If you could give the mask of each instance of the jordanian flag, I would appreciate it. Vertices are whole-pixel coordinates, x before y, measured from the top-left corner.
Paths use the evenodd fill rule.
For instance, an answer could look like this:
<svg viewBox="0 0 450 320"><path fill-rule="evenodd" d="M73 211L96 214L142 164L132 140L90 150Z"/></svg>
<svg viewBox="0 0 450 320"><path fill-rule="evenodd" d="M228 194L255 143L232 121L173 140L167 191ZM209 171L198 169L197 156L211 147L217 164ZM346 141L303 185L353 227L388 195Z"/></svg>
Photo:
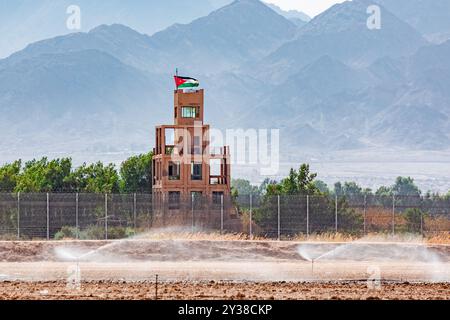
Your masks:
<svg viewBox="0 0 450 320"><path fill-rule="evenodd" d="M174 78L175 78L176 87L179 88L188 88L197 87L199 86L199 82L197 79L186 77L175 76Z"/></svg>

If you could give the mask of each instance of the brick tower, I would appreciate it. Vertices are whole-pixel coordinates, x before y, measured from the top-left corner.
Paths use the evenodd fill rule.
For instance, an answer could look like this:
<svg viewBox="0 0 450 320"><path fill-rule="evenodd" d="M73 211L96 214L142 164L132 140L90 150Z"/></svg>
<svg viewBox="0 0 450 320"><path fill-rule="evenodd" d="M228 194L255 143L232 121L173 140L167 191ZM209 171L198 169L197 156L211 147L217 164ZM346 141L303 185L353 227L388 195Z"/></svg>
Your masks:
<svg viewBox="0 0 450 320"><path fill-rule="evenodd" d="M210 144L209 125L204 124L204 89L176 89L174 93L174 105L173 110L174 124L156 126L156 140L153 159L153 192L156 197L165 199L174 204L184 199L199 195L203 197L210 197L217 200L224 196L230 196L230 162L229 147L221 147L214 151Z"/></svg>

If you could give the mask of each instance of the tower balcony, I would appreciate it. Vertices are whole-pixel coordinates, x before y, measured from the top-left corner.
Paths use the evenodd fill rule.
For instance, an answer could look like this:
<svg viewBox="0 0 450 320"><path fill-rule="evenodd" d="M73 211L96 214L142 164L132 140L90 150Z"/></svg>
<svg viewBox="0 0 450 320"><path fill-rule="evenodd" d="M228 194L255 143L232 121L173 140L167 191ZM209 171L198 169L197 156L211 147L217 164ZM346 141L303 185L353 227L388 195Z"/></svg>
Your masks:
<svg viewBox="0 0 450 320"><path fill-rule="evenodd" d="M228 158L230 154L230 150L229 146L225 146L223 147L210 147L210 158L213 159L221 159Z"/></svg>
<svg viewBox="0 0 450 320"><path fill-rule="evenodd" d="M209 182L210 185L227 185L227 176L225 175L214 175L209 177L210 181Z"/></svg>

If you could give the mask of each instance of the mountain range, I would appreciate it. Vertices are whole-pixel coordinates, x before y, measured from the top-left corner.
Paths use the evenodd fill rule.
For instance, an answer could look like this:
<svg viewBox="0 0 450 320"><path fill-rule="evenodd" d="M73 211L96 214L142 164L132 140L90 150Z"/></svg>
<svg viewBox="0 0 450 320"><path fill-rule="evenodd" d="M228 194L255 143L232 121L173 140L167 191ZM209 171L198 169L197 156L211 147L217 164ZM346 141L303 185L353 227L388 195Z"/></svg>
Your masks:
<svg viewBox="0 0 450 320"><path fill-rule="evenodd" d="M99 25L86 32L76 32L35 42L0 61L0 152L2 161L29 155L78 154L114 160L122 154L145 151L152 147L153 125L171 122L171 108L174 70L199 79L206 90L206 119L212 126L222 128L281 128L282 158L291 159L300 150L322 153L339 150L362 150L371 148L409 150L450 150L450 41L444 38L448 31L446 19L436 13L432 26L426 26L430 15L445 9L445 1L417 0L408 0L408 11L387 1L377 0L381 8L382 26L380 30L369 30L366 25L368 7L373 1L355 0L336 5L311 20L299 13L287 13L256 0L205 1L210 3L201 9L214 11L188 22L174 24L156 33L140 31L121 23ZM407 18L409 12L420 12L413 21ZM184 12L185 19L196 14Z"/></svg>

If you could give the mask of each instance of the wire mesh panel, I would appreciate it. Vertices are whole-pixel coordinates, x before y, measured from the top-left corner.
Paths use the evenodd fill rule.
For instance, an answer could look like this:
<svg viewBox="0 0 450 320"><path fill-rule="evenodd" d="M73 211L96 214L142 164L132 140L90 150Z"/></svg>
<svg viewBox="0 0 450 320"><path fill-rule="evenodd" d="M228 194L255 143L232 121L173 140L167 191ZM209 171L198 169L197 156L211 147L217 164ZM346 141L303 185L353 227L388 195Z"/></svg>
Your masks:
<svg viewBox="0 0 450 320"><path fill-rule="evenodd" d="M153 199L152 194L134 194L133 197L135 197L135 203L136 225L136 232L141 232L145 230L149 230L152 224L153 210Z"/></svg>
<svg viewBox="0 0 450 320"><path fill-rule="evenodd" d="M424 198L422 208L422 219L421 224L422 230L422 234L431 237L441 237L445 240L448 240L450 237L450 198Z"/></svg>
<svg viewBox="0 0 450 320"><path fill-rule="evenodd" d="M317 196L308 196L309 214L309 230L310 234L318 234L322 233L335 232L336 215L335 204L335 198L331 197Z"/></svg>
<svg viewBox="0 0 450 320"><path fill-rule="evenodd" d="M78 221L79 239L107 239L107 203L105 195L97 194L78 194Z"/></svg>
<svg viewBox="0 0 450 320"><path fill-rule="evenodd" d="M212 198L211 200L214 206L220 205L224 208L218 211L219 219L215 218L211 223L213 223L212 226L216 225L220 220L219 226L221 226L221 232L229 232L234 233L249 234L249 225L248 227L249 219L249 210L248 206L245 213L241 213L237 204L234 198L230 196L223 196L223 207L220 203L220 197Z"/></svg>
<svg viewBox="0 0 450 320"><path fill-rule="evenodd" d="M241 228L242 233L248 234L249 235L251 230L252 231L254 230L249 226L252 221L253 217L251 215L253 214L252 209L253 209L252 200L253 200L251 195L238 195L234 200L235 209L236 209L239 214L241 218L242 224ZM233 202L228 205L233 206ZM230 198L231 202L233 199Z"/></svg>
<svg viewBox="0 0 450 320"><path fill-rule="evenodd" d="M108 239L119 239L128 237L134 235L135 216L134 211L134 196L131 194L107 194L105 205L107 209L107 235Z"/></svg>
<svg viewBox="0 0 450 320"><path fill-rule="evenodd" d="M52 239L72 238L76 238L76 194L49 194L48 197L49 221L49 238Z"/></svg>
<svg viewBox="0 0 450 320"><path fill-rule="evenodd" d="M19 221L18 219L19 215L18 206L18 202L19 194L0 193L0 238L8 240L17 238L20 234L18 232Z"/></svg>
<svg viewBox="0 0 450 320"><path fill-rule="evenodd" d="M423 199L418 195L416 196L395 196L393 200L394 204L393 210L395 219L394 218L393 234L403 233L422 234L423 230L423 223L424 213L423 209L424 203Z"/></svg>
<svg viewBox="0 0 450 320"><path fill-rule="evenodd" d="M274 196L264 195L241 195L237 197L226 196L219 192L210 195L193 193L185 198L174 192L168 195L136 194L56 194L48 193L0 194L0 236L4 239L55 239L116 239L125 238L150 229L174 227L180 227L189 232L215 232L242 233L250 235L278 239L292 239L299 236L329 233L335 232L357 236L376 233L389 234L414 234L435 237L449 237L450 225L450 198L435 196L407 196L347 195L341 197L293 195Z"/></svg>
<svg viewBox="0 0 450 320"><path fill-rule="evenodd" d="M20 201L19 205L20 209L20 233L21 239L47 238L47 194L43 193L32 194L31 192L26 194L20 194Z"/></svg>
<svg viewBox="0 0 450 320"><path fill-rule="evenodd" d="M360 194L356 195L347 195L344 197L334 197L336 220L335 230L339 233L349 234L357 236L362 236L366 234L367 230L367 196Z"/></svg>
<svg viewBox="0 0 450 320"><path fill-rule="evenodd" d="M279 196L279 210L280 214L279 223L279 238L283 238L287 239L292 238L300 234L307 234L307 222L308 217L307 206L307 196L288 195L290 196ZM276 209L278 212L278 207Z"/></svg>
<svg viewBox="0 0 450 320"><path fill-rule="evenodd" d="M154 195L152 203L151 227L154 228L176 228L174 227L189 228L192 230L194 221L194 215L195 207L200 205L198 199L195 203L191 197L182 197L179 192L169 192L171 193Z"/></svg>
<svg viewBox="0 0 450 320"><path fill-rule="evenodd" d="M262 237L277 238L278 236L278 197L274 196L260 197L259 206L255 207L253 215L253 220L257 227L254 231L254 235Z"/></svg>
<svg viewBox="0 0 450 320"><path fill-rule="evenodd" d="M380 196L368 195L366 198L366 204L367 208L366 213L366 227L367 233L378 233L391 234L395 228L394 219L395 210L394 203L394 198L391 196Z"/></svg>

